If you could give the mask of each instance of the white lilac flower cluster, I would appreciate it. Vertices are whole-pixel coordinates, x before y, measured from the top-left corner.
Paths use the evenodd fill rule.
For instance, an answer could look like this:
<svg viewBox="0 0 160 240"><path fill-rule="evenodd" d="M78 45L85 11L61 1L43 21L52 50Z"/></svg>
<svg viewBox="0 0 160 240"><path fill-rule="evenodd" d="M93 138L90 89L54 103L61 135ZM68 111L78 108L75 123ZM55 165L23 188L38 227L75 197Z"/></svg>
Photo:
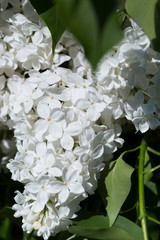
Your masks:
<svg viewBox="0 0 160 240"><path fill-rule="evenodd" d="M142 30L138 27L136 23L131 20L132 26L125 29L124 32L124 40L119 45L114 47L103 59L96 74L97 78L97 86L102 96L104 102L108 103L109 107L112 111L115 119L124 117L133 123L137 131L146 132L149 128L153 130L159 126L160 126L160 99L158 94L160 86L160 55L151 49L149 40Z"/></svg>
<svg viewBox="0 0 160 240"><path fill-rule="evenodd" d="M7 166L12 175L12 179L25 184L23 193L17 191L15 199L16 203L13 207L15 211L15 217L22 217L22 229L28 233L35 229L38 235L46 239L62 230L67 229L79 208L79 203L96 189L99 174L104 168L105 162L111 159L114 152L123 144L124 140L120 136L121 132L120 119L128 119L134 124L137 131L146 132L149 128L154 129L160 125L159 119L160 101L158 93L160 87L159 78L159 57L151 49L149 40L138 26L132 22L132 27L125 29L125 36L123 41L106 55L101 62L95 74L93 73L90 65L85 58L83 49L70 33L65 32L56 47L54 57L52 55L52 43L49 31L27 0L8 1L4 0L0 2L0 86L0 122L14 130L17 152L14 158L10 160Z"/></svg>

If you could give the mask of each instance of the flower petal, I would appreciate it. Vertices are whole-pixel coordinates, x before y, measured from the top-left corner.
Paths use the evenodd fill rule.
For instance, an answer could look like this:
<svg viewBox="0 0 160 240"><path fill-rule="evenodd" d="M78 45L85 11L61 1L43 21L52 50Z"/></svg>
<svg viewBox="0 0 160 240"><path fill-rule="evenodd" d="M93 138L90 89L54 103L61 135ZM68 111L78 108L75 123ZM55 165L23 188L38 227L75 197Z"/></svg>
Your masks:
<svg viewBox="0 0 160 240"><path fill-rule="evenodd" d="M63 110L56 108L52 110L51 115L51 119L53 119L55 121L59 121L63 119L64 119L65 114Z"/></svg>
<svg viewBox="0 0 160 240"><path fill-rule="evenodd" d="M47 148L46 147L46 143L45 142L41 142L37 144L36 147L36 152L39 157L43 157L46 153Z"/></svg>
<svg viewBox="0 0 160 240"><path fill-rule="evenodd" d="M104 146L102 145L98 145L94 150L92 153L91 157L94 159L100 158L103 154L104 152Z"/></svg>
<svg viewBox="0 0 160 240"><path fill-rule="evenodd" d="M73 139L69 134L65 133L64 134L61 140L60 141L61 146L65 149L68 150L72 150L72 149L74 145L74 140Z"/></svg>
<svg viewBox="0 0 160 240"><path fill-rule="evenodd" d="M65 132L69 134L71 136L78 136L82 131L82 125L77 121L69 123L66 129L65 128Z"/></svg>
<svg viewBox="0 0 160 240"><path fill-rule="evenodd" d="M56 181L52 183L51 184L52 189L51 187L51 193L54 194L59 192L63 189L64 185L64 183L59 181Z"/></svg>
<svg viewBox="0 0 160 240"><path fill-rule="evenodd" d="M86 109L90 104L90 102L86 99L79 99L76 103L77 108L82 109Z"/></svg>
<svg viewBox="0 0 160 240"><path fill-rule="evenodd" d="M44 190L46 189L42 190L41 193L40 191L37 197L37 201L43 204L46 204L48 202L50 195L51 194L47 191Z"/></svg>
<svg viewBox="0 0 160 240"><path fill-rule="evenodd" d="M59 193L58 198L60 203L63 203L68 199L69 195L69 191L67 187L64 187L62 191Z"/></svg>
<svg viewBox="0 0 160 240"><path fill-rule="evenodd" d="M57 138L55 139L61 138L62 134L62 129L60 124L56 122L52 122L49 127L49 132L52 137Z"/></svg>
<svg viewBox="0 0 160 240"><path fill-rule="evenodd" d="M36 201L35 202L33 205L32 210L37 213L42 211L43 210L45 205L43 203Z"/></svg>
<svg viewBox="0 0 160 240"><path fill-rule="evenodd" d="M69 189L71 190L69 191L75 194L80 194L84 193L84 189L82 185L80 183L76 182L74 183L69 183L68 186Z"/></svg>

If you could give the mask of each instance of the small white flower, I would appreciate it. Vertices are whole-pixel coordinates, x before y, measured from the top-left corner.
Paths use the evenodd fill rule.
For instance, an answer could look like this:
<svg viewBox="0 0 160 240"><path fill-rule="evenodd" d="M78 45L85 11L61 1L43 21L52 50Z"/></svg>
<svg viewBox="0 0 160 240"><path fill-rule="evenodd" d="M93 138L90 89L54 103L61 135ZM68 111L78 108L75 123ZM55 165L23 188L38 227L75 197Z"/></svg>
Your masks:
<svg viewBox="0 0 160 240"><path fill-rule="evenodd" d="M48 105L43 103L39 102L37 108L37 112L41 119L37 120L34 126L35 134L38 140L41 140L44 133L49 134L49 138L50 137L53 139L51 140L56 140L62 136L62 127L60 121L64 119L65 115L65 112L62 110L58 108L51 110Z"/></svg>
<svg viewBox="0 0 160 240"><path fill-rule="evenodd" d="M50 197L52 191L52 186L50 184L50 178L46 176L42 176L34 182L31 182L25 185L25 189L29 192L33 194L36 194L36 200L33 205L32 208L33 211L35 212L39 212L43 210L45 205L48 201Z"/></svg>
<svg viewBox="0 0 160 240"><path fill-rule="evenodd" d="M64 168L62 172L62 181L54 181L52 184L52 193L58 193L58 199L60 203L63 203L67 201L70 195L70 193L72 193L76 195L82 194L84 193L84 189L81 183L81 180L79 175L79 171L74 169L70 167L71 168Z"/></svg>

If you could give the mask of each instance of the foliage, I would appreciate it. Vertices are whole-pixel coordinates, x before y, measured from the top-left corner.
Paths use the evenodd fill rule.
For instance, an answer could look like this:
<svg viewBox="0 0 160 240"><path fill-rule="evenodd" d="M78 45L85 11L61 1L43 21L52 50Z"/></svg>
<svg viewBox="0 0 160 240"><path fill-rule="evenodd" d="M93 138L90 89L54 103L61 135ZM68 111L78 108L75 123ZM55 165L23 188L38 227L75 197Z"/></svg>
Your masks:
<svg viewBox="0 0 160 240"><path fill-rule="evenodd" d="M118 214L122 206L128 195L131 188L131 181L130 179L132 174L134 170L132 167L124 162L121 156L115 161L112 161L110 164L109 172L105 179L105 183L107 191L108 196L107 197L107 205L106 209L109 217L109 226L112 226L117 217Z"/></svg>
<svg viewBox="0 0 160 240"><path fill-rule="evenodd" d="M122 34L120 24L115 13L116 8L118 6L120 10L123 10L125 1L115 0L111 0L107 1L103 0L97 2L96 0L83 0L79 1L75 0L59 0L55 1L47 0L44 5L44 0L31 0L31 2L35 8L42 17L48 26L52 34L53 38L53 46L54 48L63 32L64 28L68 28L78 39L82 44L85 49L85 52L87 57L95 69L97 64L103 55L114 45L121 40ZM152 43L154 50L160 51L159 43L160 37L159 23L160 21L160 0L154 0L153 1L147 0L142 0L138 1L126 0L125 7L128 15L134 19L143 28L145 32L148 36ZM124 18L120 19L124 21Z"/></svg>
<svg viewBox="0 0 160 240"><path fill-rule="evenodd" d="M115 158L104 171L99 182L103 185L103 193L100 184L95 194L87 199L81 204L82 210L78 213L78 217L68 231L59 233L57 236L50 238L57 240L86 239L127 240L147 239L158 240L160 237L160 232L159 228L160 222L160 203L159 194L160 190L159 183L160 177L159 170L160 166L159 162L160 154L159 144L160 138L159 129L155 132L150 131L144 138L143 134L137 135L130 130L124 138L130 136L126 146L115 154ZM95 69L103 55L114 45L121 40L122 36L121 26L116 14L117 2L112 0L110 1L73 0L41 1L32 0L31 2L48 26L53 37L53 51L65 28L67 28L76 36L83 46L87 57ZM159 7L160 5L158 0L139 0L134 1L130 0L126 0L125 9L123 9L124 1L120 3L124 23L126 16L130 16L141 25L151 41L154 49L160 50L159 42L160 38L159 21ZM19 222L13 218L13 210L7 206L12 206L13 193L16 188L9 179L10 177L2 172L1 175L1 190L4 194L1 195L0 226L0 239L7 240L12 240L13 235L19 227ZM18 239L29 240L34 240L38 239L34 232L29 235L18 230ZM142 143L138 142L141 137ZM130 150L130 146L135 149Z"/></svg>
<svg viewBox="0 0 160 240"><path fill-rule="evenodd" d="M59 39L59 37L62 33L63 27L69 29L78 39L85 48L85 53L87 57L95 69L98 62L103 55L114 45L123 37L121 30L120 23L118 20L117 14L115 13L116 1L110 0L106 2L102 0L97 2L98 1L83 0L79 1L75 0L59 0L55 2L53 7L42 13L43 3L41 8L40 6L42 1L37 1L33 0L32 2L35 7L39 12L51 31L53 38L53 46L55 46ZM112 28L114 30L111 35Z"/></svg>
<svg viewBox="0 0 160 240"><path fill-rule="evenodd" d="M95 216L88 219L77 222L75 222L76 226L74 226L70 227L69 232L78 234L78 235L87 237L93 239L102 239L115 240L113 239L122 240L120 239L129 240L134 240L139 239L139 240L143 239L142 236L142 232L140 228L135 224L127 219L121 216L118 217L113 227L109 227L109 218L106 216L102 216L98 215L100 216Z"/></svg>
<svg viewBox="0 0 160 240"><path fill-rule="evenodd" d="M135 164L138 160L138 153L140 149L140 145L132 150L128 150L122 149L120 156L118 159L111 162L109 168L109 172L105 169L102 175L98 189L93 196L91 196L81 204L82 209L78 214L79 217L73 221L73 226L69 227L69 232L61 232L56 237L52 237L49 239L60 240L68 240L72 239L81 240L100 239L115 240L119 240L123 239L130 240L144 239L142 235L142 230L140 226L138 190L136 179L137 178L138 170ZM146 203L146 211L148 230L150 239L154 240L158 240L160 234L159 227L160 221L159 217L160 211L159 202L159 178L158 169L154 169L159 161L159 152L148 146L145 153L144 175L145 177L145 186L144 184ZM13 232L22 224L13 217L13 211L8 207L6 207L1 210L0 215L2 220L0 226L3 231L1 231L0 239L9 240L7 239L12 239ZM153 137L153 132L151 131L147 141L152 147L156 146L156 142L160 140L159 133ZM23 233L23 240L39 240L34 232L30 235ZM127 145L133 144L131 139L135 137L131 131L130 136L131 138ZM13 195L13 191L10 188L9 194ZM107 193L101 190L106 188ZM130 164L125 162L128 158ZM5 197L6 193L4 192L2 199ZM107 197L107 202L102 201ZM18 230L19 237L22 233ZM12 184L10 182L8 179L8 184ZM103 187L102 189L101 183L103 183ZM105 207L107 211L107 217L106 214ZM131 166L135 166L135 169ZM113 201L111 206L111 201Z"/></svg>

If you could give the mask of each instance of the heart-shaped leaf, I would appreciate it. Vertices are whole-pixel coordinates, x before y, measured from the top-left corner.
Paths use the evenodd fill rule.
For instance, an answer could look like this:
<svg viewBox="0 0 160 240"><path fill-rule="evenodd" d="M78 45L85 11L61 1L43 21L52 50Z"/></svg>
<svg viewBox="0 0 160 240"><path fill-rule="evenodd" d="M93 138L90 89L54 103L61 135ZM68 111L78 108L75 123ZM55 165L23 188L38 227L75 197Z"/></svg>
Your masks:
<svg viewBox="0 0 160 240"><path fill-rule="evenodd" d="M57 3L59 15L61 19L68 29L74 34L84 47L86 56L91 63L94 68L95 68L98 62L103 55L115 44L122 38L122 33L119 21L115 10L116 2L115 0L104 1L104 0L99 1L81 0L58 0Z"/></svg>
<svg viewBox="0 0 160 240"><path fill-rule="evenodd" d="M119 159L110 163L110 167L109 172L106 178L105 179L105 183L108 195L107 200L108 201L106 209L109 217L109 225L112 226L117 217L118 214L131 189L131 174L132 174L134 170L131 166L124 162L122 158L119 158Z"/></svg>
<svg viewBox="0 0 160 240"><path fill-rule="evenodd" d="M44 0L46 1L40 0L30 0L30 1L32 5L36 10L38 14L40 14L41 17L45 23L48 27L51 33L52 37L52 47L54 52L55 47L63 33L65 29L64 23L63 25L61 21L57 12L57 7L53 2L52 0Z"/></svg>
<svg viewBox="0 0 160 240"><path fill-rule="evenodd" d="M48 27L51 33L52 37L52 44L53 52L59 40L65 30L65 26L62 23L58 15L57 9L56 5L51 8L50 8L45 12L44 12L40 15L41 17L44 21Z"/></svg>
<svg viewBox="0 0 160 240"><path fill-rule="evenodd" d="M117 240L141 240L143 239L142 232L141 228L136 225L136 224L125 218L121 216L118 217L113 227L109 228L109 220L108 216L94 216L90 218L82 221L77 222L75 221L73 222L77 225L76 226L72 226L69 228L69 232L72 233L76 234L80 236L87 237L92 239Z"/></svg>

